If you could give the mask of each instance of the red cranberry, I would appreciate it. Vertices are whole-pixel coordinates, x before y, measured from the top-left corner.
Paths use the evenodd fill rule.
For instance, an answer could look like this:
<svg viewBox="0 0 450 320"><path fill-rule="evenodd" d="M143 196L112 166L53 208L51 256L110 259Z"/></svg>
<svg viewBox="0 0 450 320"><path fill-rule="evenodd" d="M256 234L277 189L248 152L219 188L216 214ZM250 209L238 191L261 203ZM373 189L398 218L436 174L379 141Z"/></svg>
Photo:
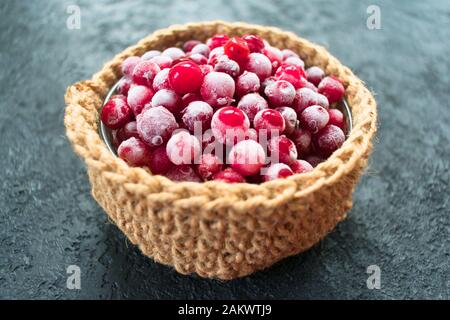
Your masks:
<svg viewBox="0 0 450 320"><path fill-rule="evenodd" d="M150 155L150 150L148 146L143 142L135 137L132 137L127 140L123 141L118 148L118 156L126 162L131 166L135 167L140 166L145 166L149 163Z"/></svg>
<svg viewBox="0 0 450 320"><path fill-rule="evenodd" d="M173 134L167 143L166 150L168 156L172 163L176 165L187 164L192 164L200 156L201 152L201 147L200 143L196 137L192 135L187 131L183 130L179 130Z"/></svg>
<svg viewBox="0 0 450 320"><path fill-rule="evenodd" d="M207 64L203 65L200 65L199 67L204 77L208 74L214 71L214 69L211 65Z"/></svg>
<svg viewBox="0 0 450 320"><path fill-rule="evenodd" d="M198 53L194 53L196 54L189 54L189 59L193 61L195 63L200 66L203 65L207 64L208 60L206 57Z"/></svg>
<svg viewBox="0 0 450 320"><path fill-rule="evenodd" d="M264 181L271 181L277 179L283 179L293 175L293 172L289 166L283 163L275 163L268 167L266 173L263 177Z"/></svg>
<svg viewBox="0 0 450 320"><path fill-rule="evenodd" d="M245 35L242 39L246 42L251 53L260 53L264 49L265 45L262 39L259 37L255 35Z"/></svg>
<svg viewBox="0 0 450 320"><path fill-rule="evenodd" d="M285 129L283 133L289 135L293 133L296 127L297 123L297 115L294 109L293 109L289 107L280 107L276 109L276 110L280 112L280 113L283 117L285 121Z"/></svg>
<svg viewBox="0 0 450 320"><path fill-rule="evenodd" d="M267 86L277 81L278 80L274 77L276 76L271 76L267 78L261 83L260 92L263 96L265 91L265 90Z"/></svg>
<svg viewBox="0 0 450 320"><path fill-rule="evenodd" d="M178 60L186 56L185 52L182 50L178 48L174 47L170 47L170 48L165 49L162 53L163 56L167 56L171 58L174 61Z"/></svg>
<svg viewBox="0 0 450 320"><path fill-rule="evenodd" d="M215 65L214 70L218 72L223 72L228 74L233 77L237 77L240 73L240 69L239 65L236 61L232 60L225 55L219 57Z"/></svg>
<svg viewBox="0 0 450 320"><path fill-rule="evenodd" d="M257 174L263 166L266 158L264 150L262 146L257 142L253 140L244 140L237 143L231 150L228 157L228 161L233 169L244 176L248 176Z"/></svg>
<svg viewBox="0 0 450 320"><path fill-rule="evenodd" d="M323 158L316 155L310 155L305 158L305 159L313 168L317 166L321 163L325 161L326 159Z"/></svg>
<svg viewBox="0 0 450 320"><path fill-rule="evenodd" d="M237 106L240 109L248 116L250 122L253 122L254 119L256 114L260 111L268 108L269 107L267 101L261 96L257 93L251 93L242 97Z"/></svg>
<svg viewBox="0 0 450 320"><path fill-rule="evenodd" d="M122 63L121 68L121 70L123 75L127 78L131 79L133 72L133 71L137 64L138 64L141 62L141 58L134 56L126 58Z"/></svg>
<svg viewBox="0 0 450 320"><path fill-rule="evenodd" d="M210 105L205 102L201 101L194 101L189 104L183 111L182 120L184 125L189 131L193 133L197 131L201 133L210 128L210 126L213 114L213 109Z"/></svg>
<svg viewBox="0 0 450 320"><path fill-rule="evenodd" d="M327 157L330 155L336 150L341 147L345 140L345 135L342 130L338 127L334 125L328 125L323 129L313 136L313 140L315 149L321 156Z"/></svg>
<svg viewBox="0 0 450 320"><path fill-rule="evenodd" d="M195 171L194 168L190 165L180 165L178 166L173 166L165 175L167 178L173 181L178 182L188 181L191 182L202 182L202 181Z"/></svg>
<svg viewBox="0 0 450 320"><path fill-rule="evenodd" d="M295 174L298 174L310 172L313 170L313 166L311 164L304 160L295 160L294 162L290 164L290 166L292 170Z"/></svg>
<svg viewBox="0 0 450 320"><path fill-rule="evenodd" d="M258 53L252 53L248 56L248 60L244 70L255 73L259 78L261 82L262 81L268 77L271 76L272 72L272 66L271 62L268 57L262 54Z"/></svg>
<svg viewBox="0 0 450 320"><path fill-rule="evenodd" d="M329 120L328 124L337 126L338 127L343 130L344 128L344 116L342 112L340 110L336 109L330 109L328 110L329 116Z"/></svg>
<svg viewBox="0 0 450 320"><path fill-rule="evenodd" d="M224 46L224 51L227 56L241 65L245 64L250 53L250 51L246 41L239 37L232 37Z"/></svg>
<svg viewBox="0 0 450 320"><path fill-rule="evenodd" d="M197 167L197 171L201 178L205 180L210 180L214 175L222 170L223 165L221 161L217 156L210 154L205 154L200 157L200 162Z"/></svg>
<svg viewBox="0 0 450 320"><path fill-rule="evenodd" d="M211 124L212 131L217 141L223 144L234 144L238 140L243 140L250 126L249 120L246 114L241 110L237 108L233 107L223 107L215 112L212 119Z"/></svg>
<svg viewBox="0 0 450 320"><path fill-rule="evenodd" d="M155 63L151 61L140 61L135 67L132 76L134 84L135 83L139 85L144 85L150 87L152 87L153 81L156 75L160 70L159 66Z"/></svg>
<svg viewBox="0 0 450 320"><path fill-rule="evenodd" d="M117 137L119 140L120 141L124 141L132 137L139 138L140 138L137 129L137 125L136 121L132 121L125 124L125 126L121 128L117 131Z"/></svg>
<svg viewBox="0 0 450 320"><path fill-rule="evenodd" d="M192 48L191 53L192 54L200 54L204 56L205 57L209 57L210 51L211 51L209 47L205 44L199 43L201 44L198 44L194 47Z"/></svg>
<svg viewBox="0 0 450 320"><path fill-rule="evenodd" d="M170 68L173 62L173 61L169 56L159 55L161 56L157 56L149 60L157 64L161 70L163 69Z"/></svg>
<svg viewBox="0 0 450 320"><path fill-rule="evenodd" d="M279 136L275 136L270 139L268 143L268 149L272 162L279 162L289 164L296 160L298 155L296 147L294 143L288 138L284 135Z"/></svg>
<svg viewBox="0 0 450 320"><path fill-rule="evenodd" d="M293 103L296 93L294 86L290 82L283 80L277 80L277 81L268 85L265 89L265 94L268 99L270 104L274 107L289 106Z"/></svg>
<svg viewBox="0 0 450 320"><path fill-rule="evenodd" d="M302 88L298 90L297 89L294 100L292 105L294 110L296 111L299 116L303 110L310 106L314 105L318 105L318 94L312 90L307 88Z"/></svg>
<svg viewBox="0 0 450 320"><path fill-rule="evenodd" d="M324 128L327 124L329 120L329 116L327 110L323 107L316 105L308 107L302 111L299 118L301 127L306 129L313 133L313 134Z"/></svg>
<svg viewBox="0 0 450 320"><path fill-rule="evenodd" d="M304 66L305 66L303 60L297 57L290 57L285 60L284 59L284 64L289 65L295 66L303 70Z"/></svg>
<svg viewBox="0 0 450 320"><path fill-rule="evenodd" d="M325 73L324 72L320 67L314 66L309 68L306 71L307 76L307 80L316 86L318 86L323 78L325 77Z"/></svg>
<svg viewBox="0 0 450 320"><path fill-rule="evenodd" d="M145 86L133 86L129 91L128 93L127 102L133 111L134 115L136 116L140 114L145 106L146 105L150 103L154 93L152 90Z"/></svg>
<svg viewBox="0 0 450 320"><path fill-rule="evenodd" d="M173 131L179 127L174 116L170 111L163 107L153 107L144 111L137 116L137 128L141 139L151 146L155 147L161 145L170 138Z"/></svg>
<svg viewBox="0 0 450 320"><path fill-rule="evenodd" d="M158 50L149 50L151 51L147 51L143 56L142 54L141 60L148 61L146 60L150 60L155 57L161 55L161 52Z"/></svg>
<svg viewBox="0 0 450 320"><path fill-rule="evenodd" d="M280 66L276 72L275 77L279 80L284 80L290 82L294 87L296 89L300 88L302 84L301 79L305 77L305 75L304 71L300 68L293 65L284 64Z"/></svg>
<svg viewBox="0 0 450 320"><path fill-rule="evenodd" d="M103 106L101 112L101 120L108 128L115 129L121 128L123 126L131 120L133 114L131 109L128 105L124 100L119 98L111 99Z"/></svg>
<svg viewBox="0 0 450 320"><path fill-rule="evenodd" d="M244 183L245 179L242 175L231 168L228 168L224 170L217 173L213 176L213 180L218 181L220 181L228 183Z"/></svg>
<svg viewBox="0 0 450 320"><path fill-rule="evenodd" d="M201 86L204 78L202 72L198 66L192 62L186 61L178 64L171 68L169 72L169 80L171 85L175 92L179 94L184 94L192 92L197 92Z"/></svg>
<svg viewBox="0 0 450 320"><path fill-rule="evenodd" d="M123 79L119 80L116 90L119 94L126 95L127 95L130 88L132 84L132 82L130 79L126 78L121 78Z"/></svg>
<svg viewBox="0 0 450 320"><path fill-rule="evenodd" d="M155 77L153 81L153 90L158 91L164 89L172 89L170 84L169 77L169 73L170 69L166 68L166 69L161 70Z"/></svg>
<svg viewBox="0 0 450 320"><path fill-rule="evenodd" d="M214 66L217 62L217 61L221 56L225 55L223 47L217 47L210 52L208 60L208 64L212 66Z"/></svg>
<svg viewBox="0 0 450 320"><path fill-rule="evenodd" d="M242 97L243 96L249 93L258 92L260 88L260 81L258 77L255 73L244 71L244 73L239 76L236 81L236 91L237 95Z"/></svg>
<svg viewBox="0 0 450 320"><path fill-rule="evenodd" d="M319 92L320 93L327 97L330 104L340 101L344 96L345 92L345 89L342 83L337 79L333 77L324 77L318 86Z"/></svg>
<svg viewBox="0 0 450 320"><path fill-rule="evenodd" d="M232 77L226 73L218 72L211 72L205 76L200 92L204 100L212 106L215 107L225 106L229 104L233 101L233 97L235 92L235 83Z"/></svg>
<svg viewBox="0 0 450 320"><path fill-rule="evenodd" d="M187 93L182 97L181 104L181 109L184 110L191 102L196 101L201 101L202 99L200 95L196 93Z"/></svg>
<svg viewBox="0 0 450 320"><path fill-rule="evenodd" d="M302 157L305 155L309 154L311 150L311 143L312 137L311 133L307 130L301 128L297 128L294 132L291 137L296 146L298 152Z"/></svg>
<svg viewBox="0 0 450 320"><path fill-rule="evenodd" d="M155 107L162 106L169 110L169 111L175 115L179 113L181 110L180 111L179 99L178 95L172 90L165 89L161 89L155 93L152 99L152 106Z"/></svg>
<svg viewBox="0 0 450 320"><path fill-rule="evenodd" d="M267 137L272 135L277 133L279 134L285 130L285 121L283 117L279 111L271 109L265 109L258 112L255 116L253 123L256 130L261 134L261 130L266 130Z"/></svg>
<svg viewBox="0 0 450 320"><path fill-rule="evenodd" d="M169 170L173 168L173 165L168 156L167 157L166 146L164 145L157 147L151 152L150 159L148 166L149 166L151 172L156 175L162 175L166 174Z"/></svg>
<svg viewBox="0 0 450 320"><path fill-rule="evenodd" d="M201 42L197 40L189 40L185 42L183 46L183 51L186 52L190 52L196 45L201 44Z"/></svg>
<svg viewBox="0 0 450 320"><path fill-rule="evenodd" d="M211 50L212 50L215 48L220 47L224 45L228 42L229 38L227 35L223 34L218 34L207 40L207 43L206 43Z"/></svg>
<svg viewBox="0 0 450 320"><path fill-rule="evenodd" d="M282 52L283 61L285 61L287 59L292 57L297 58L299 57L298 54L297 54L293 51L289 49L284 49L280 52Z"/></svg>
<svg viewBox="0 0 450 320"><path fill-rule="evenodd" d="M263 53L268 57L272 65L272 69L275 70L276 70L281 66L283 59L283 55L281 51L277 48L269 46L263 49Z"/></svg>

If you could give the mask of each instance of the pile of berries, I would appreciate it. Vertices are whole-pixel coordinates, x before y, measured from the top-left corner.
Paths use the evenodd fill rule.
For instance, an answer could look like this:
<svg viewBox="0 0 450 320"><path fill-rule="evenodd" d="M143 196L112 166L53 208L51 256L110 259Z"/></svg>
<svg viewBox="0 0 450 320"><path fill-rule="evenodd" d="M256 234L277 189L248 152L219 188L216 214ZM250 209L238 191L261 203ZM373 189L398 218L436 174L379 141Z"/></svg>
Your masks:
<svg viewBox="0 0 450 320"><path fill-rule="evenodd" d="M182 49L173 47L160 51L152 50L139 57L128 57L121 66L123 77L118 84L115 95L110 98L101 111L101 121L111 130L112 140L119 156L131 166L148 167L153 174L163 175L175 181L198 181L218 180L231 183L244 182L257 183L308 172L338 149L345 140L343 115L338 109L329 107L344 98L345 87L337 78L326 76L323 70L316 66L305 69L303 60L294 52L288 49L280 50L257 36L230 37L219 33L203 43L196 40L187 41Z"/></svg>

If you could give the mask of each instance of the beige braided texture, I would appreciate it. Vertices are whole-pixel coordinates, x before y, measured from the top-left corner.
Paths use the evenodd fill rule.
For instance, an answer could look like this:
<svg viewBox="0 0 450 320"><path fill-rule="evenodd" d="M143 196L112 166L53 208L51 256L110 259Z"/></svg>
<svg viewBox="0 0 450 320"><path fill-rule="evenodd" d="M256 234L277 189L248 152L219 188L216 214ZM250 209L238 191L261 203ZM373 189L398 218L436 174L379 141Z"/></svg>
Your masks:
<svg viewBox="0 0 450 320"><path fill-rule="evenodd" d="M376 103L371 93L356 76L323 48L293 34L276 28L245 24L216 21L173 26L157 31L113 58L90 80L77 83L68 88L65 98L67 105L65 119L67 134L77 154L85 159L94 197L112 219L134 244L138 245L144 254L159 262L174 266L177 271L184 274L195 273L203 277L230 279L241 277L270 266L281 259L308 249L330 232L346 215L352 204L352 192L366 164L372 147L371 141L376 130ZM120 77L120 64L127 56L140 55L151 49L162 49L172 46L181 46L184 41L191 39L205 40L217 32L231 35L256 34L266 39L275 47L292 49L304 59L307 65L319 65L329 74L336 75L345 82L346 96L353 113L353 129L343 146L326 161L309 173L257 185L249 184L227 184L220 182L195 183L191 182L173 182L162 176L153 176L147 169L132 168L109 152L98 133L98 111L106 94Z"/></svg>

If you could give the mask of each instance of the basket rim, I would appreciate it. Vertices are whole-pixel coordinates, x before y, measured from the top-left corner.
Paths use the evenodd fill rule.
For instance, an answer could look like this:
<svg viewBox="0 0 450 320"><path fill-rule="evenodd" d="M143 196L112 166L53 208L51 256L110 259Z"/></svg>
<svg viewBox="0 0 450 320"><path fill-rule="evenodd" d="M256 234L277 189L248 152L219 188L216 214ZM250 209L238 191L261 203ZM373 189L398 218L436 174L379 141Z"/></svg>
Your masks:
<svg viewBox="0 0 450 320"><path fill-rule="evenodd" d="M371 147L371 141L377 129L377 119L376 102L371 93L349 68L344 66L323 47L312 43L292 33L276 28L238 22L210 21L171 26L165 29L159 29L117 55L89 80L78 82L68 87L65 97L66 106L65 119L66 133L77 154L83 157L88 167L97 170L113 183L124 183L125 188L132 192L136 192L150 197L154 194L153 200L158 200L158 194L175 195L162 198L181 201L198 196L199 204L204 206L206 197L208 206L216 206L227 197L226 206L234 206L243 202L252 206L273 207L278 206L292 199L301 197L326 185L332 184L354 168ZM327 75L334 75L343 81L346 88L346 97L353 116L353 129L342 146L311 172L303 174L296 174L285 179L280 179L257 184L244 183L230 184L219 181L197 182L174 182L163 176L154 175L146 168L129 167L124 161L110 153L98 132L97 119L104 97L120 76L120 64L127 56L140 55L151 48L149 46L158 41L169 42L173 45L191 37L203 38L219 32L225 28L231 34L250 33L263 34L268 41L274 40L283 42L285 48L300 46L308 52L297 52L309 66L308 61L313 61L324 68Z"/></svg>

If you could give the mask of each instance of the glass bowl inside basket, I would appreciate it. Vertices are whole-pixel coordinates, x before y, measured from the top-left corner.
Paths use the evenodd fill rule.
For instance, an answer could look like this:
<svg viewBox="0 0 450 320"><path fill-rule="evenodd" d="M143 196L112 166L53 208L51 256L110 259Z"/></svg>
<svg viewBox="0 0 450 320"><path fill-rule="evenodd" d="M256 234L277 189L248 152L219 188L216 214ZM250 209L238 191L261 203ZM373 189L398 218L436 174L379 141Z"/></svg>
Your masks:
<svg viewBox="0 0 450 320"><path fill-rule="evenodd" d="M344 98L341 102L336 105L336 108L342 112L344 116L344 132L347 137L352 129L352 119L351 110L346 100ZM101 137L110 151L115 155L117 155L117 151L112 142L112 134L111 129L107 128L99 118L99 126L98 126ZM117 94L116 90L119 83L118 81L111 89L108 93L103 104L103 106L110 100L111 96Z"/></svg>

